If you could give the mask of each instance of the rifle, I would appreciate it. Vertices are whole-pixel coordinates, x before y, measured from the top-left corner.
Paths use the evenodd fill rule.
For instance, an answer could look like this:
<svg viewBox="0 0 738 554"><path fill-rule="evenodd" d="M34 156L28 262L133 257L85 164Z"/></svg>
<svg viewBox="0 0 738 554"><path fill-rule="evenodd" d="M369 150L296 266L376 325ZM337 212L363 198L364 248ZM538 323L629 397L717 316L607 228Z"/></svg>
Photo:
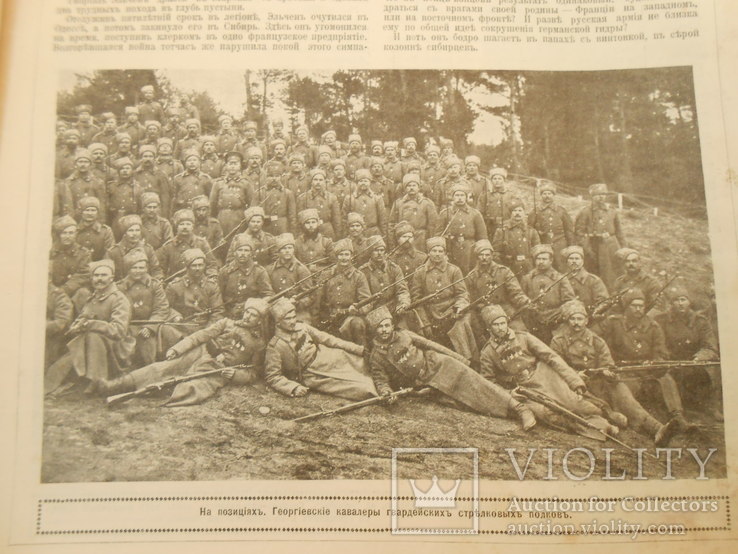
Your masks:
<svg viewBox="0 0 738 554"><path fill-rule="evenodd" d="M509 281L510 279L508 278L493 287L484 294L470 303L469 305L462 309L458 312L457 316L461 316L469 312L477 306L488 301L493 293Z"/></svg>
<svg viewBox="0 0 738 554"><path fill-rule="evenodd" d="M631 451L636 452L634 448L630 446L611 435L601 430L594 424L563 406L555 399L540 391L518 386L513 390L513 394L516 393L553 411L577 423L595 431L599 435ZM649 453L650 456L656 458L656 456Z"/></svg>
<svg viewBox="0 0 738 554"><path fill-rule="evenodd" d="M381 298L384 292L410 277L420 269L420 267L413 272L402 277L394 282L385 286L378 291L372 294L368 297L354 304L355 308L358 309L370 304ZM321 326L328 328L336 323L348 314L348 310L338 310L336 313L322 321L321 322Z"/></svg>
<svg viewBox="0 0 738 554"><path fill-rule="evenodd" d="M531 307L541 300L546 294L552 290L555 285L572 275L574 273L574 269L562 275L557 279L551 283L546 287L533 299L529 303L515 311L508 319L510 321L522 313L522 312Z"/></svg>
<svg viewBox="0 0 738 554"><path fill-rule="evenodd" d="M609 297L602 300L598 303L592 305L587 308L588 313L590 313L594 319L602 319L611 308L619 303L624 295L632 289L628 287L616 293Z"/></svg>
<svg viewBox="0 0 738 554"><path fill-rule="evenodd" d="M415 392L421 394L431 389L428 386L420 389L412 388L404 388L386 395L373 397L365 400L345 405L332 410L326 410L289 420L293 422L299 422L326 417L355 410L366 406L388 402L393 399L403 397Z"/></svg>
<svg viewBox="0 0 738 554"><path fill-rule="evenodd" d="M646 314L655 307L660 297L663 293L679 276L677 273L672 278L668 280L666 284L660 289L651 301L649 305L646 306L644 310L644 314Z"/></svg>
<svg viewBox="0 0 738 554"><path fill-rule="evenodd" d="M131 325L161 325L184 326L199 326L199 324L191 322L187 322L183 321L179 322L162 320L132 320L128 323Z"/></svg>
<svg viewBox="0 0 738 554"><path fill-rule="evenodd" d="M439 289L434 292L423 297L415 301L410 304L407 309L408 311L414 309L439 295L443 291L448 289L463 281L477 269L473 268L467 275L467 276L457 280Z"/></svg>
<svg viewBox="0 0 738 554"><path fill-rule="evenodd" d="M331 265L311 273L306 277L298 281L289 287L270 297L266 300L270 304L272 304L281 297L288 296L291 291L299 286L303 283L309 280L318 275L324 271Z"/></svg>
<svg viewBox="0 0 738 554"><path fill-rule="evenodd" d="M230 369L243 369L253 367L252 365L238 365L182 376L171 377L167 379L147 385L139 389L107 397L106 404L110 406L124 402L131 398L141 396L160 391L165 388L171 386L175 386L180 383L186 382L212 376L219 375Z"/></svg>
<svg viewBox="0 0 738 554"><path fill-rule="evenodd" d="M671 361L652 361L639 364L633 364L589 369L582 372L587 376L596 378L597 377L612 378L611 373L616 381L625 380L636 380L644 378L657 378L672 368L701 367L719 366L721 364L720 360L714 361L678 360Z"/></svg>

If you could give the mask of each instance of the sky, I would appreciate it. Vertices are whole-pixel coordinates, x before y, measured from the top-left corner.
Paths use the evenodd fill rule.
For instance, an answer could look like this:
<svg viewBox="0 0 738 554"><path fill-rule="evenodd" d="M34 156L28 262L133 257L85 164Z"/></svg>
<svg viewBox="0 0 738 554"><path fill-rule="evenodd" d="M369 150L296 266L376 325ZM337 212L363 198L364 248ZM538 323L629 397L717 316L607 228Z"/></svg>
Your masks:
<svg viewBox="0 0 738 554"><path fill-rule="evenodd" d="M223 110L237 116L242 112L245 95L244 70L225 71L182 69L166 69L159 72L169 79L174 87L185 92L206 90ZM470 142L477 144L498 144L503 139L503 131L498 120L487 112L481 112L475 123L475 128L469 137ZM500 103L500 98L487 92L476 91L470 94L470 98L477 103L495 105ZM77 82L72 72L66 72L61 75L60 82L60 88L64 90L71 90ZM309 74L316 80L326 80L330 78L331 71ZM272 117L287 119L287 112L276 108L272 112Z"/></svg>

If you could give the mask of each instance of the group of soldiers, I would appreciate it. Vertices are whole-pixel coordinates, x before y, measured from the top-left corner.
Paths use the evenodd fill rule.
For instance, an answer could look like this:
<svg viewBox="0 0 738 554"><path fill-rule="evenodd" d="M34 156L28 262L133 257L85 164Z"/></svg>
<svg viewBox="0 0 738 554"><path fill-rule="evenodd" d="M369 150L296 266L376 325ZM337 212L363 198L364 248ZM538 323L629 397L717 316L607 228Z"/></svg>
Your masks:
<svg viewBox="0 0 738 554"><path fill-rule="evenodd" d="M632 427L662 445L691 424L684 417L682 395L689 372L705 372L712 389L701 401L711 416L721 420L721 384L717 340L710 321L693 307L692 293L675 279L663 284L644 269L640 252L627 247L618 212L607 204L607 185L590 186L591 202L573 217L558 203L555 183L541 181L529 206L501 167L482 173L478 156L457 157L449 140L429 141L421 152L415 138L365 144L357 133L342 142L329 130L315 142L304 126L291 135L275 124L268 145L260 141L256 124L246 121L238 129L231 116L221 115L216 136L202 136L196 114L185 105L164 110L150 87L142 87L142 103L125 109L124 120L109 112L99 116L102 128L94 126L91 106L79 105L76 125L59 127L48 295L45 390L53 395L78 384L90 393L108 395L140 389L167 378L208 372L207 377L177 383L168 404L185 405L203 401L225 384L248 384L260 380L287 397L300 397L313 390L357 401L378 396L393 401L392 391L404 387L431 387L448 400L493 417L517 417L525 429L557 419L550 407L520 394L521 388L539 392L579 418L568 425L577 433L594 428L614 437L622 427ZM640 403L660 393L668 416L660 421ZM620 366L660 366L629 382L618 376Z"/></svg>

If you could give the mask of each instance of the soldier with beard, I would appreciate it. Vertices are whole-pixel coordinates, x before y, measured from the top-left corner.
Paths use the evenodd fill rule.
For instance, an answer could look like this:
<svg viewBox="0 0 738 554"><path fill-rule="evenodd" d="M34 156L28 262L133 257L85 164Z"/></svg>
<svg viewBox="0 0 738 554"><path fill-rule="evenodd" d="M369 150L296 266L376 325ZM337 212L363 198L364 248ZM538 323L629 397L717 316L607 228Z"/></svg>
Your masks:
<svg viewBox="0 0 738 554"><path fill-rule="evenodd" d="M340 232L342 227L341 216L341 210L336 196L327 190L327 173L319 169L316 169L311 172L309 189L297 202L297 210L316 209L319 214L321 222L320 230L322 234L332 239L336 238Z"/></svg>
<svg viewBox="0 0 738 554"><path fill-rule="evenodd" d="M586 271L584 267L584 251L582 247L577 245L571 245L561 251L561 255L566 262L568 269L571 274L567 279L572 286L576 299L583 303L587 308L593 308L605 301L608 297L608 292L602 280L597 276Z"/></svg>
<svg viewBox="0 0 738 554"><path fill-rule="evenodd" d="M224 235L220 223L215 217L209 217L210 211L210 201L207 196L201 195L192 199L192 209L195 217L194 228L194 234L207 240L208 244L214 248L222 243Z"/></svg>
<svg viewBox="0 0 738 554"><path fill-rule="evenodd" d="M56 154L55 175L56 179L63 180L69 177L75 169L75 161L77 150L81 148L80 143L80 134L78 130L73 128L65 131L64 136L64 144L62 148L57 150Z"/></svg>
<svg viewBox="0 0 738 554"><path fill-rule="evenodd" d="M409 275L415 271L418 267L426 262L428 255L423 251L419 250L415 247L414 236L414 228L406 221L399 221L394 228L394 237L397 247L389 258L399 266L404 275Z"/></svg>
<svg viewBox="0 0 738 554"><path fill-rule="evenodd" d="M122 279L125 275L123 271L123 257L130 252L134 250L142 250L146 255L149 263L148 267L150 273L155 279L163 279L163 273L153 247L147 243L142 237L142 221L140 216L135 214L131 214L125 216L120 219L119 223L122 234L121 240L106 252L106 258L112 260L116 269L116 280Z"/></svg>
<svg viewBox="0 0 738 554"><path fill-rule="evenodd" d="M143 192L151 192L156 193L159 199L161 212L168 217L171 215L170 187L172 186L166 174L157 168L155 164L156 158L156 148L151 145L144 145L139 148L140 164L134 171L134 178L139 184Z"/></svg>
<svg viewBox="0 0 738 554"><path fill-rule="evenodd" d="M99 221L100 207L100 202L96 197L88 196L80 199L78 206L80 217L76 239L78 243L90 251L91 261L97 261L103 258L108 249L113 247L115 241L112 230L109 226Z"/></svg>
<svg viewBox="0 0 738 554"><path fill-rule="evenodd" d="M306 209L298 212L298 220L302 231L295 241L295 251L297 259L313 270L324 267L330 264L330 259L332 255L333 241L329 238L322 235L319 230L320 222L319 212L315 209Z"/></svg>
<svg viewBox="0 0 738 554"><path fill-rule="evenodd" d="M355 180L355 172L359 169L369 169L370 159L362 150L362 140L360 135L356 134L351 134L348 138L348 146L349 150L344 159L346 174L350 180Z"/></svg>
<svg viewBox="0 0 738 554"><path fill-rule="evenodd" d="M642 261L638 251L630 248L621 248L615 253L616 257L623 261L624 273L617 277L613 284L613 292L618 293L627 290L638 288L645 296L646 304L652 308L662 287L656 278L644 272L642 266Z"/></svg>
<svg viewBox="0 0 738 554"><path fill-rule="evenodd" d="M371 191L371 175L369 171L361 169L356 172L357 185L355 191L344 199L343 212L345 214L356 213L362 216L365 226L367 235L379 234L386 237L387 225L387 218L384 199Z"/></svg>
<svg viewBox="0 0 738 554"><path fill-rule="evenodd" d="M80 145L85 147L93 142L93 138L101 129L94 124L92 114L92 106L88 104L83 104L78 106L74 109L77 114L77 121L74 127L80 132Z"/></svg>

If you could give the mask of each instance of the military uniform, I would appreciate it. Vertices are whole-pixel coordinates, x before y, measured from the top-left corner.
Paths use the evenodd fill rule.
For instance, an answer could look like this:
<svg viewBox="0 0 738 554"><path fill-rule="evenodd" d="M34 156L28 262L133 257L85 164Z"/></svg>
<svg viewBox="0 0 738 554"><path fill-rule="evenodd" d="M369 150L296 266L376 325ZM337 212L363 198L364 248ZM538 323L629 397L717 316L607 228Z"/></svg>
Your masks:
<svg viewBox="0 0 738 554"><path fill-rule="evenodd" d="M313 237L309 237L303 233L296 238L295 251L295 257L307 266L318 260L322 260L318 266L326 266L331 263L330 258L332 254L332 249L333 241L319 233Z"/></svg>
<svg viewBox="0 0 738 554"><path fill-rule="evenodd" d="M446 198L442 196L442 193L438 185L438 181L445 175L445 171L441 164L439 163L433 165L426 163L421 169L421 181L427 183L431 192L429 198L434 202L437 207L445 206L448 202Z"/></svg>
<svg viewBox="0 0 738 554"><path fill-rule="evenodd" d="M161 203L161 209L163 214L168 214L173 213L170 209L171 205L170 196L170 182L166 175L154 166L148 167L141 165L134 172L134 178L139 184L143 192L153 192L158 195Z"/></svg>
<svg viewBox="0 0 738 554"><path fill-rule="evenodd" d="M68 146L56 151L55 168L55 177L58 179L67 179L75 170L75 160L77 151L80 147L75 147L71 150Z"/></svg>
<svg viewBox="0 0 738 554"><path fill-rule="evenodd" d="M206 239L193 234L186 238L181 235L177 235L166 243L157 251L157 255L166 278L186 268L181 256L186 250L193 249L200 249L205 255L205 275L209 278L213 278L218 275L219 266Z"/></svg>
<svg viewBox="0 0 738 554"><path fill-rule="evenodd" d="M170 156L165 158L159 157L156 161L156 168L163 173L168 178L170 183L173 180L174 176L184 172L184 168L182 163Z"/></svg>
<svg viewBox="0 0 738 554"><path fill-rule="evenodd" d="M426 248L425 242L431 235L437 227L436 221L438 216L435 206L432 201L419 194L412 198L406 194L396 200L390 212L389 219L390 225L394 225L401 221L406 221L411 224L414 230L413 242L416 249L424 252Z"/></svg>
<svg viewBox="0 0 738 554"><path fill-rule="evenodd" d="M450 343L455 351L466 359L474 362L478 360L479 351L472 331L469 313L458 319L452 319L454 312L469 306L469 295L460 269L447 261L437 265L428 260L415 274L410 283L411 297L416 301L456 282L454 286L444 290L431 300L418 307L416 311L426 328L426 336L441 344Z"/></svg>
<svg viewBox="0 0 738 554"><path fill-rule="evenodd" d="M306 171L297 173L293 172L286 173L283 177L283 183L293 194L297 202L306 194L310 187L310 177Z"/></svg>
<svg viewBox="0 0 738 554"><path fill-rule="evenodd" d="M139 120L146 122L147 121L158 121L159 123L164 124L166 120L166 116L162 106L158 101L153 100L149 101L143 101L137 105L139 116Z"/></svg>
<svg viewBox="0 0 738 554"><path fill-rule="evenodd" d="M552 202L548 204L542 202L537 204L528 216L528 225L537 231L542 244L549 244L553 247L554 256L553 260L555 269L562 272L566 271L566 261L561 254L561 250L575 243L574 230L571 218L565 208Z"/></svg>
<svg viewBox="0 0 738 554"><path fill-rule="evenodd" d="M492 243L495 251L500 257L500 262L510 268L516 276L520 277L532 269L531 251L532 247L540 243L537 231L528 227L526 221L515 222L511 219L504 222L500 228L496 230Z"/></svg>
<svg viewBox="0 0 738 554"><path fill-rule="evenodd" d="M293 286L297 282L307 278L311 274L306 266L298 260L294 258L289 264L279 259L265 268L269 276L272 288L277 294ZM304 318L309 316L308 312L313 303L313 296L310 295L296 302L295 307L302 321L310 322ZM293 296L309 288L312 283L308 279L289 296Z"/></svg>
<svg viewBox="0 0 738 554"><path fill-rule="evenodd" d="M221 225L224 234L227 235L238 226L243 217L243 212L251 203L253 192L251 185L239 175L235 177L224 177L214 182L210 197L211 215L217 218Z"/></svg>
<svg viewBox="0 0 738 554"><path fill-rule="evenodd" d="M224 234L220 223L215 217L207 217L202 220L198 219L196 215L193 231L194 235L204 238L211 247L215 248L220 245L224 238Z"/></svg>
<svg viewBox="0 0 738 554"><path fill-rule="evenodd" d="M370 191L362 192L357 189L354 193L346 197L344 201L343 213L347 214L353 212L362 215L365 223L365 233L368 235L376 235L387 236L387 218L384 200Z"/></svg>
<svg viewBox="0 0 738 554"><path fill-rule="evenodd" d="M273 184L265 185L257 190L252 199L251 205L256 206L261 206L265 213L263 229L273 235L289 232L296 228L296 205L295 198L292 192L281 184L277 182Z"/></svg>
<svg viewBox="0 0 738 554"><path fill-rule="evenodd" d="M469 206L474 206L475 200L472 196L472 188L470 183L462 176L453 177L446 175L437 181L438 206L448 206L451 202L451 191L454 187L459 186L463 187L467 192L467 202Z"/></svg>
<svg viewBox="0 0 738 554"><path fill-rule="evenodd" d="M124 133L129 135L131 142L132 147L136 147L145 135L145 129L143 125L138 121L134 123L127 123L118 127L117 130L118 133Z"/></svg>
<svg viewBox="0 0 738 554"><path fill-rule="evenodd" d="M108 151L113 151L116 144L117 130L113 129L115 130L110 131L102 130L93 136L89 144L95 143L103 144L107 147Z"/></svg>
<svg viewBox="0 0 738 554"><path fill-rule="evenodd" d="M465 275L473 267L473 248L476 241L488 238L486 228L480 212L468 205L460 206L454 206L445 207L441 211L437 222L435 234L440 236L444 231L447 238L449 261L460 268Z"/></svg>
<svg viewBox="0 0 738 554"><path fill-rule="evenodd" d="M83 220L78 225L76 242L90 251L91 261L97 261L103 258L108 250L114 246L115 242L113 233L110 227L98 221L93 221L92 223L88 223Z"/></svg>
<svg viewBox="0 0 738 554"><path fill-rule="evenodd" d="M218 278L219 285L226 308L226 316L235 319L241 319L243 312L243 303L246 299L254 297L263 298L274 294L268 274L265 268L252 261L244 265L233 261L221 268Z"/></svg>
<svg viewBox="0 0 738 554"><path fill-rule="evenodd" d="M140 207L140 198L143 190L139 183L133 178L125 178L119 177L116 182L112 183L108 190L109 195L107 204L109 216L108 222L113 230L115 236L119 239L121 235L118 220L125 215L138 214Z"/></svg>
<svg viewBox="0 0 738 554"><path fill-rule="evenodd" d="M131 320L144 320L165 321L170 320L172 315L167 297L160 281L147 275L141 280L134 280L129 275L117 283L118 288L128 299L131 305ZM130 331L136 338L136 347L132 362L133 367L139 367L156 362L157 352L165 352L169 346L177 342L183 335L173 327L165 325L151 324L147 325L130 325ZM147 338L141 337L137 332L146 327L152 334Z"/></svg>
<svg viewBox="0 0 738 554"><path fill-rule="evenodd" d="M45 355L45 363L44 367L48 367L52 363L58 359L63 352L65 344L64 335L72 322L74 310L72 303L68 295L60 288L49 283L48 287L46 307L46 332Z"/></svg>
<svg viewBox="0 0 738 554"><path fill-rule="evenodd" d="M343 208L345 202L345 198L352 193L356 186L355 184L344 177L340 182L334 177L327 185L327 190L335 196L338 202L339 207ZM343 221L346 214L342 213L341 221ZM346 233L342 230L341 234L343 235Z"/></svg>
<svg viewBox="0 0 738 554"><path fill-rule="evenodd" d="M106 186L104 182L90 171L85 174L82 174L75 170L66 180L64 186L64 210L66 214L76 218L79 200L84 197L91 196L96 197L100 202L100 213L106 214L108 200Z"/></svg>
<svg viewBox="0 0 738 554"><path fill-rule="evenodd" d="M575 298L574 290L566 277L554 285L543 297L538 299L532 307L532 312L529 317L528 328L539 338L545 342L550 342L553 327L559 321L560 313L560 307L566 302ZM534 299L553 283L563 276L552 267L544 272L534 269L525 275L521 281L521 288L530 299Z"/></svg>
<svg viewBox="0 0 738 554"><path fill-rule="evenodd" d="M275 259L276 254L275 247L275 237L269 233L261 230L256 236L247 230L234 236L229 248L226 259L226 263L230 263L234 260L236 247L235 246L237 237L243 235L247 236L249 240L253 245L253 259L263 267L270 265Z"/></svg>
<svg viewBox="0 0 738 554"><path fill-rule="evenodd" d="M516 197L513 191L509 190L504 186L500 187L495 187L490 184L483 192L477 203L478 208L482 214L488 229L489 236L493 237L498 229L501 228L505 221L510 219L512 210L513 201Z"/></svg>
<svg viewBox="0 0 738 554"><path fill-rule="evenodd" d="M398 183L382 175L377 177L373 175L369 185L369 190L376 196L383 199L385 209L390 209L394 203L395 195L395 190L398 185ZM400 178L399 184L401 185L402 179Z"/></svg>
<svg viewBox="0 0 738 554"><path fill-rule="evenodd" d="M364 274L352 265L345 269L337 266L327 271L327 275L323 277L325 282L319 292L317 303L319 317L324 320L335 317L340 311L346 310L352 305L370 297L370 291L368 283ZM362 317L371 309L368 305L359 309L359 315L348 315L344 318L339 320L340 325L339 329L340 335L357 344L365 344L366 326Z"/></svg>
<svg viewBox="0 0 738 554"><path fill-rule="evenodd" d="M491 261L488 267L477 264L474 271L467 275L465 281L472 302L483 296L488 296L483 305L479 305L479 311L485 306L491 304L499 305L505 312L509 316L527 304L529 299L523 291L518 280L509 268ZM509 324L517 330L525 330L525 326L519 316Z"/></svg>
<svg viewBox="0 0 738 554"><path fill-rule="evenodd" d="M369 169L371 160L370 158L361 152L355 153L349 152L344 158L346 169L346 174L349 179L353 179L356 171L359 169Z"/></svg>
<svg viewBox="0 0 738 554"><path fill-rule="evenodd" d="M329 238L336 239L342 227L341 216L341 210L337 200L336 196L326 190L321 193L317 193L310 188L297 202L297 212L310 208L317 209L322 223L319 227L320 233Z"/></svg>
<svg viewBox="0 0 738 554"><path fill-rule="evenodd" d="M93 142L93 137L101 131L100 127L93 124L88 124L76 123L75 128L80 132L80 145L85 147Z"/></svg>
<svg viewBox="0 0 738 554"><path fill-rule="evenodd" d="M428 257L426 253L415 248L411 243L410 245L404 245L397 249L391 256L391 260L399 266L404 275L409 275L426 262Z"/></svg>
<svg viewBox="0 0 738 554"><path fill-rule="evenodd" d="M306 168L313 168L317 162L317 156L314 147L306 143L296 142L291 145L288 151L288 156L291 156L295 154L299 154L303 156ZM293 190L296 194L298 193Z"/></svg>
<svg viewBox="0 0 738 554"><path fill-rule="evenodd" d="M201 142L201 138L199 135L194 137L187 135L177 142L174 153L174 157L184 163L186 157L189 153L196 152L198 156L200 156L202 147Z"/></svg>
<svg viewBox="0 0 738 554"><path fill-rule="evenodd" d="M575 224L575 232L578 243L584 247L587 269L600 276L608 288L612 290L616 278L615 269L615 252L620 248L626 246L623 232L618 213L607 205L600 206L590 205L579 212L576 217Z"/></svg>
<svg viewBox="0 0 738 554"><path fill-rule="evenodd" d="M207 278L203 275L201 279L197 281L188 275L184 275L175 279L166 287L165 291L171 308L175 310L187 320L202 326L209 325L223 318L224 312L223 302L218 284Z"/></svg>
<svg viewBox="0 0 738 554"><path fill-rule="evenodd" d="M603 281L597 276L588 272L583 267L575 274L571 275L567 278L574 291L575 298L582 302L589 310L604 301L609 297L608 291Z"/></svg>
<svg viewBox="0 0 738 554"><path fill-rule="evenodd" d="M492 186L488 178L481 174L477 173L473 175L465 174L464 178L469 184L471 193L469 203L481 211L480 206L480 201L485 191Z"/></svg>
<svg viewBox="0 0 738 554"><path fill-rule="evenodd" d="M387 306L390 311L394 314L399 304L409 306L411 302L409 290L407 282L403 278L403 273L399 266L393 262L388 260L378 264L373 260L371 260L360 269L365 274L371 296L391 284L396 283L392 287L384 291L381 297L373 303L372 307L383 305Z"/></svg>
<svg viewBox="0 0 738 554"><path fill-rule="evenodd" d="M208 153L202 155L200 170L207 175L214 181L222 176L224 164L222 159L220 159L216 153Z"/></svg>
<svg viewBox="0 0 738 554"><path fill-rule="evenodd" d="M52 247L50 254L50 272L51 280L54 286L58 287L71 298L81 287L89 287L89 264L91 260L91 254L88 249L76 243L64 248L61 244L55 243Z"/></svg>
<svg viewBox="0 0 738 554"><path fill-rule="evenodd" d="M656 278L646 273L640 268L637 273L631 274L625 273L616 278L612 286L612 290L619 293L628 289L638 289L644 293L646 306L652 308L654 302L662 287Z"/></svg>
<svg viewBox="0 0 738 554"><path fill-rule="evenodd" d="M210 196L213 183L208 175L199 170L193 171L186 170L172 178L172 213L184 208L189 208L193 198L202 195ZM213 203L211 198L211 205Z"/></svg>
<svg viewBox="0 0 738 554"><path fill-rule="evenodd" d="M148 262L148 266L149 274L156 279L163 280L163 273L158 259L152 246L143 239L132 245L124 239L119 242L106 252L105 258L112 260L115 265L115 276L116 280L122 280L125 276L123 260L125 255L135 250L142 250L146 255Z"/></svg>
<svg viewBox="0 0 738 554"><path fill-rule="evenodd" d="M216 137L216 150L219 154L223 155L229 152L236 150L241 139L237 132L232 129L228 130L223 130L221 129Z"/></svg>
<svg viewBox="0 0 738 554"><path fill-rule="evenodd" d="M399 159L385 159L383 166L383 176L393 184L401 183L403 175L403 166L402 161ZM389 202L387 206L392 205Z"/></svg>
<svg viewBox="0 0 738 554"><path fill-rule="evenodd" d="M158 215L151 218L144 214L142 217L142 226L141 230L142 236L146 242L152 246L156 250L166 243L172 240L174 236L171 223L166 219Z"/></svg>

